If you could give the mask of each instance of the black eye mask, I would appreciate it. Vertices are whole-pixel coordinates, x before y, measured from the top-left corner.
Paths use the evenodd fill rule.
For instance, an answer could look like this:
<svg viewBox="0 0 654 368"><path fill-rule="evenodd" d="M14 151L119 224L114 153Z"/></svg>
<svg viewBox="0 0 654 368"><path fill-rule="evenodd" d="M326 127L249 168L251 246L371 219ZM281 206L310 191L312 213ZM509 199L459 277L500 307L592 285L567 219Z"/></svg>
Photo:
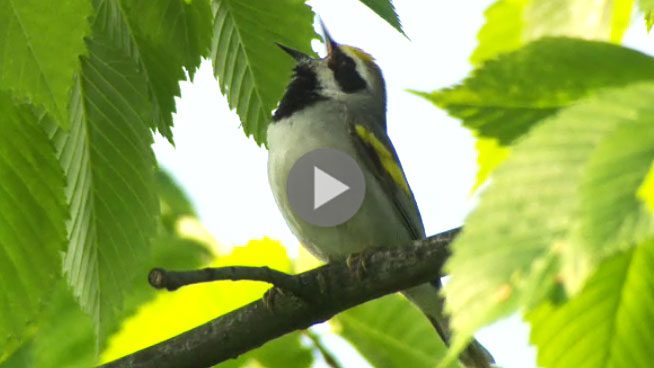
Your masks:
<svg viewBox="0 0 654 368"><path fill-rule="evenodd" d="M335 47L328 61L328 66L334 73L335 78L341 90L347 93L352 93L360 90L366 88L366 82L359 74L356 69L356 64L354 60L343 52L337 47Z"/></svg>

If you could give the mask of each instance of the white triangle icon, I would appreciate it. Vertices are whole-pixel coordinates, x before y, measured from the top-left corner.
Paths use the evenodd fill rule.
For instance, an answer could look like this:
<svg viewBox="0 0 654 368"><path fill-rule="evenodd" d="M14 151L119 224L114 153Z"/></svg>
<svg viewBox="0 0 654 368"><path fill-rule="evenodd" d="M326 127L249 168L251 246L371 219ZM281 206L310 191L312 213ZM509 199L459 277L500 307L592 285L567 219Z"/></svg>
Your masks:
<svg viewBox="0 0 654 368"><path fill-rule="evenodd" d="M347 185L315 166L314 167L314 204L313 209L316 210L333 199L350 189Z"/></svg>

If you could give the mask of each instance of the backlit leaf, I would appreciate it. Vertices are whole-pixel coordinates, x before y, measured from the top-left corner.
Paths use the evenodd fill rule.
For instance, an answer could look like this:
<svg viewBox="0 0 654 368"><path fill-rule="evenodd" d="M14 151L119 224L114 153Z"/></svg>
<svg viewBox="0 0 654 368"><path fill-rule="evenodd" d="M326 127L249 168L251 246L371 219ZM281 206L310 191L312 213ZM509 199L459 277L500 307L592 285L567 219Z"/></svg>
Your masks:
<svg viewBox="0 0 654 368"><path fill-rule="evenodd" d="M294 62L291 57L276 46L275 41L311 54L310 41L316 36L313 27L313 13L303 0L286 0L268 1L246 0L213 0L215 15L212 54L213 67L223 94L227 96L230 107L236 109L246 135L253 135L256 142L262 145L265 141L266 130L273 109L277 104L290 78L290 72Z"/></svg>
<svg viewBox="0 0 654 368"><path fill-rule="evenodd" d="M454 345L458 348L480 327L514 311L520 306L529 307L558 292L560 279L559 268L562 257L574 257L567 250L576 248L570 233L580 225L580 188L591 159L601 145L611 139L619 127L631 125L648 124L647 120L653 113L654 84L642 83L612 90L589 98L549 119L514 146L512 155L497 171L492 183L483 195L479 206L466 220L466 229L453 245L453 255L447 264L452 280L445 287L449 310L452 314L452 325L458 333ZM624 175L641 166L640 154L623 160L620 172L608 170L597 172L598 177L605 175ZM586 252L595 252L600 245L594 243ZM636 188L632 187L631 192L634 199ZM601 262L599 257L593 261Z"/></svg>
<svg viewBox="0 0 654 368"><path fill-rule="evenodd" d="M86 54L84 39L89 33L88 19L91 15L92 8L89 0L67 0L58 2L34 0L2 0L0 4L0 50L3 50L0 59L0 88L23 101L29 102L37 106L43 106L55 119L60 126L68 127L68 115L67 106L73 83L73 76L80 71L79 56Z"/></svg>
<svg viewBox="0 0 654 368"><path fill-rule="evenodd" d="M51 285L60 278L61 262L60 253L65 250L67 208L64 193L65 179L57 160L56 152L43 129L41 120L29 106L17 106L8 95L0 93L0 182L0 291L0 362L4 360L34 332L41 313L48 301L52 290Z"/></svg>
<svg viewBox="0 0 654 368"><path fill-rule="evenodd" d="M603 263L579 295L561 305L546 304L538 307L526 316L532 325L531 340L538 348L538 364L543 367L572 368L580 367L595 368L646 367L651 364L654 335L651 328L654 324L654 280L651 276L654 272L654 241L650 240L614 256Z"/></svg>

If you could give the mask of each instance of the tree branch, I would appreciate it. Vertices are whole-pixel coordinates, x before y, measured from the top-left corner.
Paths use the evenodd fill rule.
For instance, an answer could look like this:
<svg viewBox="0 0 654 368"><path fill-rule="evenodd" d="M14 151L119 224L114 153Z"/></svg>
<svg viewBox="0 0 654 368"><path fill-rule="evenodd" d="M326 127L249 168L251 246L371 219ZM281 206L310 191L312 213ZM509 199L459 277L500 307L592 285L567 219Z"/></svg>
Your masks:
<svg viewBox="0 0 654 368"><path fill-rule="evenodd" d="M101 367L207 367L238 356L282 335L322 322L343 311L370 300L436 279L441 276L441 269L449 254L448 246L460 229L456 228L406 246L389 248L374 248L351 259L357 260L354 265L345 260L330 263L324 266L291 277L298 281L293 284L300 289L287 293L275 288L274 299L270 295L170 339L106 364ZM271 279L266 279L272 283L283 287ZM309 299L297 295L312 295Z"/></svg>

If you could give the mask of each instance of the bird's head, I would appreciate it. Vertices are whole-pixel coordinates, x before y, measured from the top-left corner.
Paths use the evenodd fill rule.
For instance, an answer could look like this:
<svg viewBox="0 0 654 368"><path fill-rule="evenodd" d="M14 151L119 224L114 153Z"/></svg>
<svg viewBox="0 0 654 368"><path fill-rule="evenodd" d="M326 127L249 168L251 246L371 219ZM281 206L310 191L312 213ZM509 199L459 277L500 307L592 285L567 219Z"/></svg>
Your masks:
<svg viewBox="0 0 654 368"><path fill-rule="evenodd" d="M297 61L292 79L272 120L278 120L323 100L335 100L345 104L354 109L363 109L370 110L365 112L384 116L386 104L385 85L381 70L375 62L373 57L359 48L339 44L333 40L323 25L323 32L327 49L327 55L323 58L313 58L299 51L280 44L277 45Z"/></svg>

